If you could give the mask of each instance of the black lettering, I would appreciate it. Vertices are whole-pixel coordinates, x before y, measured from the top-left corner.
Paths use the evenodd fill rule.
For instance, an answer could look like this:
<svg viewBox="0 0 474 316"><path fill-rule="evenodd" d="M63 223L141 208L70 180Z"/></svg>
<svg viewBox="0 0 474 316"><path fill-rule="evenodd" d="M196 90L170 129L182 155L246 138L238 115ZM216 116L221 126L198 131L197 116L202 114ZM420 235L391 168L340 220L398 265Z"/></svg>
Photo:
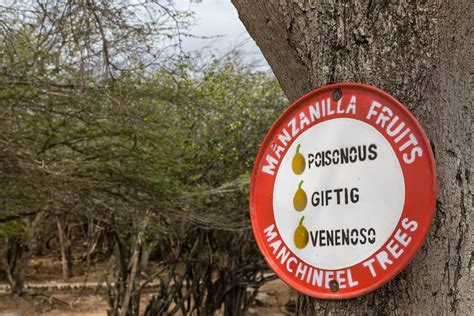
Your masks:
<svg viewBox="0 0 474 316"><path fill-rule="evenodd" d="M358 230L356 229L352 229L351 232L351 242L353 245L357 245L358 241ZM355 234L355 238L354 236Z"/></svg>
<svg viewBox="0 0 474 316"><path fill-rule="evenodd" d="M342 148L340 152L341 154L341 164L347 164L349 162L348 155L348 148L343 148L343 150Z"/></svg>
<svg viewBox="0 0 474 316"><path fill-rule="evenodd" d="M323 230L316 231L310 231L310 236L313 247L337 246L354 245L364 245L368 243L374 244L376 240L376 232L374 228L346 229Z"/></svg>
<svg viewBox="0 0 474 316"><path fill-rule="evenodd" d="M349 159L351 163L352 163L356 162L357 158L357 152L355 147L351 147L349 150Z"/></svg>
<svg viewBox="0 0 474 316"><path fill-rule="evenodd" d="M349 147L330 150L324 150L316 153L308 154L308 168L310 169L313 165L317 167L323 167L332 165L354 163L358 161L364 162L368 159L373 160L377 158L377 144L371 144L369 145L361 145Z"/></svg>
<svg viewBox="0 0 474 316"><path fill-rule="evenodd" d="M326 246L325 241L326 237L325 234L325 230L321 230L319 236L320 234L320 246Z"/></svg>
<svg viewBox="0 0 474 316"><path fill-rule="evenodd" d="M326 166L331 165L331 152L332 151L329 150L325 151L325 157L324 162Z"/></svg>
<svg viewBox="0 0 474 316"><path fill-rule="evenodd" d="M364 228L363 227L360 231L360 236L362 239L362 240L359 238L360 245L361 243L362 245L366 243L367 240L366 235L365 236L367 230Z"/></svg>
<svg viewBox="0 0 474 316"><path fill-rule="evenodd" d="M374 244L376 239L375 237L376 233L374 229L372 228L371 227L368 231L368 241L370 244Z"/></svg>
<svg viewBox="0 0 474 316"><path fill-rule="evenodd" d="M348 245L350 244L349 239L350 234L349 233L349 229L346 229L342 230L342 244L344 245Z"/></svg>
<svg viewBox="0 0 474 316"><path fill-rule="evenodd" d="M331 190L326 190L325 193L325 197L326 203L325 201L326 205L325 203L326 206L329 205L329 201L332 199L332 195L330 193L333 191Z"/></svg>
<svg viewBox="0 0 474 316"><path fill-rule="evenodd" d="M336 195L337 199L337 204L340 205L340 194L343 190L342 188L340 189L335 189L334 192L336 192L337 196Z"/></svg>
<svg viewBox="0 0 474 316"><path fill-rule="evenodd" d="M340 245L341 233L340 235L341 231L342 230L337 229L339 230L335 230L334 232L335 238L335 245L338 246Z"/></svg>
<svg viewBox="0 0 474 316"><path fill-rule="evenodd" d="M332 153L332 160L333 164L337 164L335 165L339 164L339 152L338 150L334 150Z"/></svg>
<svg viewBox="0 0 474 316"><path fill-rule="evenodd" d="M315 159L315 163L316 167L322 166L321 165L321 160L322 162L321 154L319 151L317 154L316 152Z"/></svg>
<svg viewBox="0 0 474 316"><path fill-rule="evenodd" d="M317 191L313 193L311 201L312 201L312 205L316 207L317 206L318 206L320 202L319 193L318 191Z"/></svg>
<svg viewBox="0 0 474 316"><path fill-rule="evenodd" d="M334 230L328 230L326 231L327 245L329 246L333 246L334 244L334 240L333 236Z"/></svg>
<svg viewBox="0 0 474 316"><path fill-rule="evenodd" d="M367 154L366 149L366 145L362 145L364 146L358 146L358 157L359 161L365 161Z"/></svg>
<svg viewBox="0 0 474 316"><path fill-rule="evenodd" d="M312 168L311 167L311 165L314 161L314 154L310 154L312 153L308 154L308 169Z"/></svg>
<svg viewBox="0 0 474 316"><path fill-rule="evenodd" d="M368 150L369 150L369 154L368 156L369 160L375 160L377 157L377 151L376 153L377 146L374 144L370 144Z"/></svg>
<svg viewBox="0 0 474 316"><path fill-rule="evenodd" d="M314 247L318 246L317 245L318 237L318 231L315 231L313 236L313 231L310 231L311 241Z"/></svg>
<svg viewBox="0 0 474 316"><path fill-rule="evenodd" d="M352 188L350 194L351 198L351 202L353 203L357 203L359 200L358 188Z"/></svg>

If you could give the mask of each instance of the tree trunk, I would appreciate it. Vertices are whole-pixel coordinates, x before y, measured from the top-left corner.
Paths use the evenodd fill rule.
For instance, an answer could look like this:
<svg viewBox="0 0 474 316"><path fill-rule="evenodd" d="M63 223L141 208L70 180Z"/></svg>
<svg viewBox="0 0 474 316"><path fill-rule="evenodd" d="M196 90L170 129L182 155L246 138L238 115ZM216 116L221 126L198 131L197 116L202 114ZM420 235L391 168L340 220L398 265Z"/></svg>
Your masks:
<svg viewBox="0 0 474 316"><path fill-rule="evenodd" d="M144 236L150 220L149 216L145 214L145 217L135 238L132 251L132 255L130 259L130 269L126 283L126 289L124 295L122 306L119 312L119 316L134 315L139 315L139 307L140 291L136 289L140 288L141 261L140 263L141 255L143 250ZM134 302L131 302L133 298Z"/></svg>
<svg viewBox="0 0 474 316"><path fill-rule="evenodd" d="M17 236L13 236L9 237L5 237L4 256L4 269L9 283L11 288L11 294L19 295L24 291L25 273L26 267L22 264L26 261L24 259L25 255L28 251L22 243L21 238Z"/></svg>
<svg viewBox="0 0 474 316"><path fill-rule="evenodd" d="M413 262L396 278L375 292L352 300L340 301L323 301L300 296L297 310L301 314L327 313L426 314L471 313L473 308L472 263L473 254L472 233L472 188L470 183L472 163L472 60L472 36L470 20L473 15L472 1L374 1L232 0L239 13L241 19L268 61L289 99L293 101L308 91L326 84L345 81L359 82L373 85L393 95L410 109L420 122L431 142L437 163L437 174L439 190L435 218L429 235Z"/></svg>
<svg viewBox="0 0 474 316"><path fill-rule="evenodd" d="M61 259L63 276L63 281L68 281L72 275L72 267L73 263L71 249L71 242L69 236L68 221L66 217L63 224L61 218L58 214L56 218L58 233L60 244Z"/></svg>
<svg viewBox="0 0 474 316"><path fill-rule="evenodd" d="M21 235L7 236L5 238L4 255L4 267L7 279L11 287L11 292L16 295L21 295L24 291L24 287L30 259L33 253L34 244L35 244L36 233L41 224L44 217L44 212L37 212L33 221L25 224L24 231Z"/></svg>

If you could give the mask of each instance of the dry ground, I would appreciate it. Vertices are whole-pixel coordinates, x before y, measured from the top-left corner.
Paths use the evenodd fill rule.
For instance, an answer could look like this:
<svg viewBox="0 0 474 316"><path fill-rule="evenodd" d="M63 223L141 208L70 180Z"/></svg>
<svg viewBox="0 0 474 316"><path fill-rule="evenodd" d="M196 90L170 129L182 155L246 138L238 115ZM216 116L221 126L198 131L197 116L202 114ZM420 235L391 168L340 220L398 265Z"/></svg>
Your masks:
<svg viewBox="0 0 474 316"><path fill-rule="evenodd" d="M106 315L107 303L105 293L97 294L93 289L86 289L84 290L75 290L61 291L55 290L24 295L20 297L16 297L5 293L0 294L0 316L9 315L20 315L24 316L35 315L77 316L81 315L86 316L99 316ZM256 303L249 311L248 315L291 315L293 306L296 299L296 293L280 280L276 280L267 284L263 287ZM142 296L142 305L144 307L153 294L153 289L148 289Z"/></svg>
<svg viewBox="0 0 474 316"><path fill-rule="evenodd" d="M35 289L29 290L28 294L16 297L6 293L0 293L0 312L0 316L7 316L20 315L25 316L36 315L93 316L106 315L107 305L105 289L81 288L77 286L73 289ZM296 300L296 293L280 280L275 280L263 286L257 298L257 302L249 311L248 315L292 315ZM61 267L59 261L53 257L41 257L32 260L29 273L27 279L30 283L39 285L43 284L64 283L60 278L61 274ZM84 277L88 273L88 282L95 282L100 280L106 268L106 264L98 263L86 268L80 265L75 265L75 275L70 282L76 284L84 283ZM143 308L154 293L154 289L150 288L145 290L142 297ZM2 287L0 283L0 292Z"/></svg>

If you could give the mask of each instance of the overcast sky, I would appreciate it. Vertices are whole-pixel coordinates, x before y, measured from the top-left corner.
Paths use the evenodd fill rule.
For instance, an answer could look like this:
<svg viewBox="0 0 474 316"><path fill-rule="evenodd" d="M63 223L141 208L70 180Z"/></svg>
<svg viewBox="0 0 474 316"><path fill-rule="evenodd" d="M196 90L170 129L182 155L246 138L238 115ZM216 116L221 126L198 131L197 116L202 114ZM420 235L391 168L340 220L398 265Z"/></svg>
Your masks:
<svg viewBox="0 0 474 316"><path fill-rule="evenodd" d="M177 9L184 10L190 10L194 12L195 23L190 30L190 33L197 36L218 36L217 38L209 39L189 38L185 38L183 42L183 46L185 50L197 50L208 49L218 54L222 54L229 50L238 46L245 51L245 55L248 61L256 60L261 64L266 64L260 51L253 40L251 39L239 18L236 10L229 0L204 0L198 3L187 0L175 0L175 5Z"/></svg>

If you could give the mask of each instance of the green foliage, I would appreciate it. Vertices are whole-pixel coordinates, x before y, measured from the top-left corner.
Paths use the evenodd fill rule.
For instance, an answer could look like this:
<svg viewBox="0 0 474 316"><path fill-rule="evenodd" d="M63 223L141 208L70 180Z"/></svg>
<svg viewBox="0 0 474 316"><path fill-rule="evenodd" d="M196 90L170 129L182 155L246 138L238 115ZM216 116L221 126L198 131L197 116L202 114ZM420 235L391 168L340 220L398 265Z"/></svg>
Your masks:
<svg viewBox="0 0 474 316"><path fill-rule="evenodd" d="M1 223L0 226L0 237L4 237L20 235L24 233L25 231L25 226L23 222L21 220L17 219L18 220L11 220L5 223Z"/></svg>
<svg viewBox="0 0 474 316"><path fill-rule="evenodd" d="M173 12L158 2L152 1L148 10L166 18L146 20L145 24L134 24L138 8L121 7L122 3L98 4L96 9L73 2L44 3L30 8L31 12L14 4L0 15L10 21L10 28L1 29L0 74L0 180L3 185L0 195L0 211L4 216L42 210L62 212L72 209L81 213L107 213L113 210L115 215L127 218L131 212L135 216L146 211L165 216L177 215L186 219L188 212L202 214L188 216L206 221L201 212L210 214L235 212L235 202L242 208L241 196L223 194L237 192L247 180L259 145L265 132L287 102L276 82L269 74L253 71L233 55L228 59L214 61L201 68L184 58L164 68L142 67L129 62L130 68L122 68L105 76L100 72L85 70L99 63L108 67L132 58L141 64L149 60L151 51L158 53L159 47L124 52L135 42L141 48L162 37L171 38L185 23L186 13ZM91 55L83 55L96 47L102 49ZM103 38L101 32L115 34L109 38ZM85 22L86 15L91 17L91 24Z"/></svg>
<svg viewBox="0 0 474 316"><path fill-rule="evenodd" d="M137 15L121 1L98 2L93 9L84 2L38 2L30 11L0 11L0 19L9 20L9 27L0 30L0 236L33 235L26 232L25 223L38 214L44 214L35 223L51 223L46 229L55 229L54 215L73 214L78 220L98 223L112 242L108 247L121 268L121 282L127 282L127 268L140 231L146 227L140 247L155 247L157 261L168 267L170 277L181 273L188 282L207 282L210 288L197 286L196 301L202 295L218 295L207 311L216 310L224 298L220 287L234 286L246 298L246 288L238 284L256 282L256 275L265 268L251 237L248 210L248 186L254 160L265 133L288 103L276 81L269 73L256 71L240 61L237 54L202 65L181 54L160 62L153 56L161 52L161 46L151 46L154 39L169 38L175 42L176 29L186 14L174 13L152 0L156 13L165 14L177 24L170 28L168 20L154 27L151 20L135 26ZM178 299L182 289L169 296L170 300ZM151 219L150 225L142 225L144 218ZM215 273L221 277L213 283Z"/></svg>

